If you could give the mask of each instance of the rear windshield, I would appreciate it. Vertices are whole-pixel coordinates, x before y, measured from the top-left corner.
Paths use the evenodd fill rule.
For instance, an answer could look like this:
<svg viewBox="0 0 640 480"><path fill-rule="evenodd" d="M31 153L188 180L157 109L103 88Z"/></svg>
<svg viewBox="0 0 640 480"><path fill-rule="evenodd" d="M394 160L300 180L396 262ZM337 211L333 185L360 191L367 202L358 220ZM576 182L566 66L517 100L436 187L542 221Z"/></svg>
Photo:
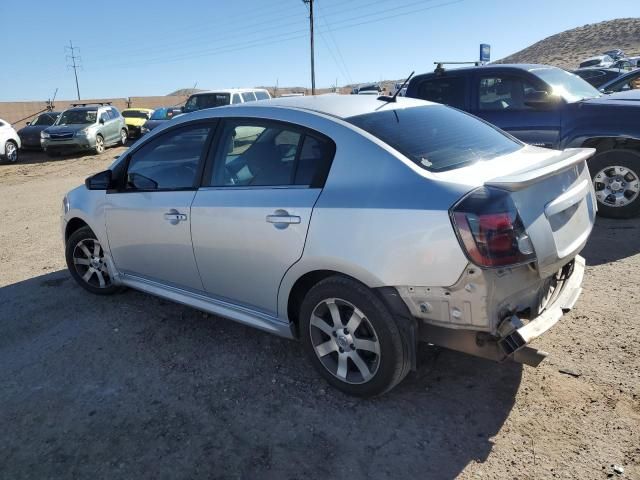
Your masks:
<svg viewBox="0 0 640 480"><path fill-rule="evenodd" d="M210 108L222 106L230 104L230 95L227 93L213 93L211 94L201 94L190 97L186 103L184 109L185 112L190 112L207 108Z"/></svg>
<svg viewBox="0 0 640 480"><path fill-rule="evenodd" d="M126 118L135 118L148 119L149 117L149 113L144 111L126 110L122 112L122 116Z"/></svg>
<svg viewBox="0 0 640 480"><path fill-rule="evenodd" d="M394 148L424 169L431 171L442 171L458 168L479 161L487 160L519 150L523 145L497 129L479 120L472 116L442 105L431 105L392 110L383 108L375 112L351 117L346 120L368 132Z"/></svg>

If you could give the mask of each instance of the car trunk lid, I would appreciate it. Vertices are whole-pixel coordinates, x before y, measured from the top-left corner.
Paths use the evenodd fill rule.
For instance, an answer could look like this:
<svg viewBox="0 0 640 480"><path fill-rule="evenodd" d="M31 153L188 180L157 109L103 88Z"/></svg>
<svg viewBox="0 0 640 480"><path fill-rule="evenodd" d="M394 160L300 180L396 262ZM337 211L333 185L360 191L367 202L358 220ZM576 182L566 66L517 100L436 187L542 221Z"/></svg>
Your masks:
<svg viewBox="0 0 640 480"><path fill-rule="evenodd" d="M537 162L526 162L522 167L507 174L484 180L484 185L509 191L535 250L539 275L544 278L555 273L575 256L584 246L591 232L595 219L596 205L594 192L586 161L596 150L578 148L562 151L551 151Z"/></svg>

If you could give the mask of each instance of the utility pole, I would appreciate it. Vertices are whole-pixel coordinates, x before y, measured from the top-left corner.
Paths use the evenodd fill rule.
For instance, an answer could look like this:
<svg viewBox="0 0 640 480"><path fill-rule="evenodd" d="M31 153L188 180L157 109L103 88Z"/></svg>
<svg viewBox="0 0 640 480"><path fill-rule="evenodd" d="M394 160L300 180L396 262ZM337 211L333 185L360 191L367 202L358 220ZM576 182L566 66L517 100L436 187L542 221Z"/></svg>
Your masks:
<svg viewBox="0 0 640 480"><path fill-rule="evenodd" d="M310 34L311 61L311 77L312 91L312 95L315 95L315 80L314 57L314 27L313 8L313 4L314 0L303 0L304 3L309 5Z"/></svg>
<svg viewBox="0 0 640 480"><path fill-rule="evenodd" d="M77 73L77 69L80 68L80 65L76 63L76 60L80 61L81 60L79 56L75 55L75 51L79 49L73 46L71 39L70 42L70 46L65 48L70 50L70 55L66 56L67 60L71 60L72 64L66 66L69 68L73 68L74 72L78 100L81 100L80 95L78 79Z"/></svg>

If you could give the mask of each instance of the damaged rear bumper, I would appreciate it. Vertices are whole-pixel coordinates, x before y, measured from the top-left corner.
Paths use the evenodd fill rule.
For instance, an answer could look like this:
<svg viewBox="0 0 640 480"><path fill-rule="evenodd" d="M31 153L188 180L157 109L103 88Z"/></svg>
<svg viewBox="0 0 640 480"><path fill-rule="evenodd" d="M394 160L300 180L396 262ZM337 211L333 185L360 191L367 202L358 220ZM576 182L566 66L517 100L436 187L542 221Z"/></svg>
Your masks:
<svg viewBox="0 0 640 480"><path fill-rule="evenodd" d="M529 365L536 366L547 356L546 352L540 351L529 346L531 342L553 327L560 319L566 313L574 306L582 290L581 286L584 274L585 262L582 257L576 255L571 273L564 281L556 298L541 314L531 319L520 318L516 313L503 320L499 325L496 334L482 331L450 328L419 321L418 330L419 340L473 355L497 361L510 360Z"/></svg>

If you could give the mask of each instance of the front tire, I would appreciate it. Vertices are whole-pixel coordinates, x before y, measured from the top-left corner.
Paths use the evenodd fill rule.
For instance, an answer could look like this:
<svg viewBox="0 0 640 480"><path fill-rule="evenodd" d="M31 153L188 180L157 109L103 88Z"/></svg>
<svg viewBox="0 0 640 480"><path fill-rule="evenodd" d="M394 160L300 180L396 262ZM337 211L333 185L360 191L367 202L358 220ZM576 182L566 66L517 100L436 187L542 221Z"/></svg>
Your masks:
<svg viewBox="0 0 640 480"><path fill-rule="evenodd" d="M96 142L95 147L94 149L96 154L100 154L104 152L105 150L104 138L100 135L96 135Z"/></svg>
<svg viewBox="0 0 640 480"><path fill-rule="evenodd" d="M19 153L17 144L12 140L8 140L5 144L5 157L9 163L17 163L19 157Z"/></svg>
<svg viewBox="0 0 640 480"><path fill-rule="evenodd" d="M93 232L87 225L77 230L71 234L66 244L65 255L68 268L71 275L81 287L92 293L102 295L107 295L115 293L119 290L119 286L114 285L112 276L105 258L105 251Z"/></svg>
<svg viewBox="0 0 640 480"><path fill-rule="evenodd" d="M299 322L302 344L310 360L321 375L331 384L347 394L365 397L379 395L391 389L406 376L410 368L409 350L395 320L382 301L366 286L352 279L338 275L330 277L318 283L306 295L301 305Z"/></svg>
<svg viewBox="0 0 640 480"><path fill-rule="evenodd" d="M599 214L604 217L625 219L640 215L640 153L632 150L625 150L621 149L607 151L596 154L589 162L590 169L598 203Z"/></svg>

